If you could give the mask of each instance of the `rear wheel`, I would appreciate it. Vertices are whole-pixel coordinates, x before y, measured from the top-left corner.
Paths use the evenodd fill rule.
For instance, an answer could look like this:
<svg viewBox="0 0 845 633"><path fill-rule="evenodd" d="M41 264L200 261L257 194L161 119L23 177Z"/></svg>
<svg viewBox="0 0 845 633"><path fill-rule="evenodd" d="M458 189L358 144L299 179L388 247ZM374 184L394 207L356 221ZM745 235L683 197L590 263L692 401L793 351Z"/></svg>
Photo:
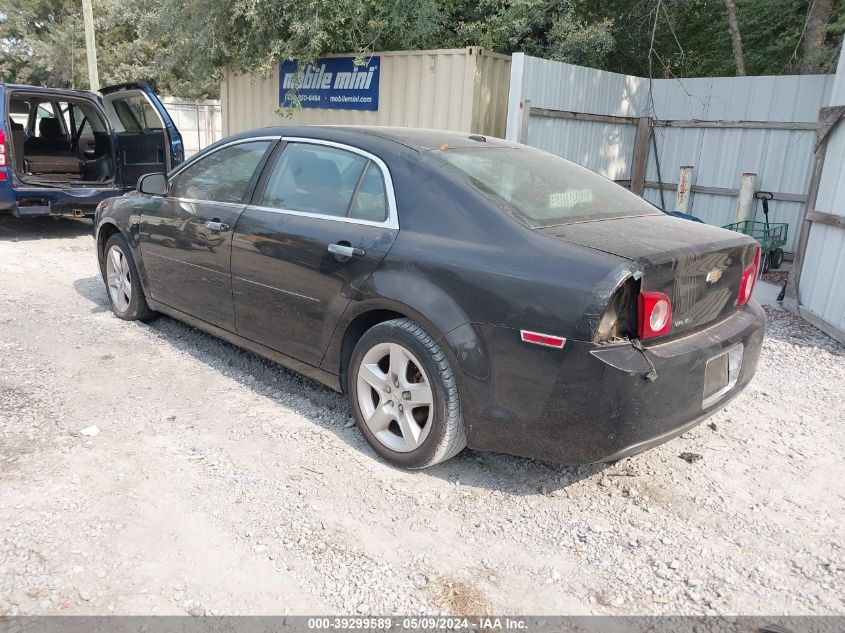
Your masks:
<svg viewBox="0 0 845 633"><path fill-rule="evenodd" d="M128 246L124 238L119 234L115 234L108 239L104 248L104 258L102 266L102 272L107 288L110 303L113 313L119 318L126 320L138 320L145 321L151 319L155 314L149 307L144 296L135 264Z"/></svg>
<svg viewBox="0 0 845 633"><path fill-rule="evenodd" d="M399 466L407 468L424 468L450 458L460 452L466 444L457 386L450 366L441 348L426 331L410 319L396 319L376 325L364 334L353 351L348 374L347 391L355 418L364 437L379 455Z"/></svg>

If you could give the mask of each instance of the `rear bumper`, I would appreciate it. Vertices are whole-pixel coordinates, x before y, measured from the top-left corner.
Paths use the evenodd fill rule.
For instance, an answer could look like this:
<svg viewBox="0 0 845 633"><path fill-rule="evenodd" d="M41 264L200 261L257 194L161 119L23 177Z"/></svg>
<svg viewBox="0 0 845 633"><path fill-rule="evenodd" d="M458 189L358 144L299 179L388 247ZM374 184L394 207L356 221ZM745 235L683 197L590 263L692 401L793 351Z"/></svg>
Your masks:
<svg viewBox="0 0 845 633"><path fill-rule="evenodd" d="M93 215L95 208L102 200L112 197L119 196L125 193L125 189L113 187L83 188L64 188L34 187L28 186L24 187L9 188L7 196L0 196L0 207L5 203L6 211L18 217L60 216L67 215Z"/></svg>
<svg viewBox="0 0 845 633"><path fill-rule="evenodd" d="M764 312L754 301L728 318L701 331L673 341L646 347L646 354L658 376L653 382L644 377L652 369L645 357L628 343L602 345L568 340L562 351L523 344L514 330L492 326L466 325L446 337L456 355L468 443L473 448L510 453L565 463L589 463L613 461L647 450L695 426L736 397L753 378L761 348L765 324ZM738 343L743 343L742 366L735 386L712 406L703 407L705 362ZM474 338L463 328L472 328L482 343L467 347L466 342Z"/></svg>

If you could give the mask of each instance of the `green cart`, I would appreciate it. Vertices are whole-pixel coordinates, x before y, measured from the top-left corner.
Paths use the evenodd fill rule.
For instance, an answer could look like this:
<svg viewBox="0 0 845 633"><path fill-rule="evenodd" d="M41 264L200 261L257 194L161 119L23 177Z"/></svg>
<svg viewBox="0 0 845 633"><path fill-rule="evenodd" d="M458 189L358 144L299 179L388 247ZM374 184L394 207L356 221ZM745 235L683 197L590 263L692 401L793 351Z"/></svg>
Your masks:
<svg viewBox="0 0 845 633"><path fill-rule="evenodd" d="M769 192L757 192L754 196L763 201L764 221L747 220L726 225L723 228L739 232L751 236L760 244L761 254L761 271L766 272L769 268L777 269L782 265L784 258L783 247L787 244L788 234L788 223L770 223L768 219L768 201L772 199L773 194Z"/></svg>

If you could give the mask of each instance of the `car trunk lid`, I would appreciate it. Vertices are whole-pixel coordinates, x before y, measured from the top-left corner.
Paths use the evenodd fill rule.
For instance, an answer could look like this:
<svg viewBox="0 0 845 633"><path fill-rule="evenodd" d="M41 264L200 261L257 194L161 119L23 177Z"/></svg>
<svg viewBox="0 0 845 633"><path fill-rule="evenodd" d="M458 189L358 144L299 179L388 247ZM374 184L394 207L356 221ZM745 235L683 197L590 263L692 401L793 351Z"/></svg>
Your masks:
<svg viewBox="0 0 845 633"><path fill-rule="evenodd" d="M753 259L756 243L746 236L719 228L661 214L618 218L553 226L536 229L545 235L626 258L640 265L643 273L640 284L640 290L664 292L672 302L672 335L695 330L729 315L735 310L743 270Z"/></svg>

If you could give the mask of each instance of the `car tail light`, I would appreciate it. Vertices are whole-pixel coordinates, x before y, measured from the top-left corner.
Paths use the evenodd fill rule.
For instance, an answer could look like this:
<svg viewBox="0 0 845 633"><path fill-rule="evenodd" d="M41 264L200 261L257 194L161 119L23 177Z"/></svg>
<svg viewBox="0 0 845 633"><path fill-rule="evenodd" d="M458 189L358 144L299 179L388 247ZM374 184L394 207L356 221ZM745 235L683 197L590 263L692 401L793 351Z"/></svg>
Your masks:
<svg viewBox="0 0 845 633"><path fill-rule="evenodd" d="M6 135L4 130L0 129L0 169L5 168L7 164L6 141Z"/></svg>
<svg viewBox="0 0 845 633"><path fill-rule="evenodd" d="M761 256L761 252L759 246L755 249L755 254L752 263L747 266L743 271L736 305L739 306L745 305L750 299L752 295L758 274Z"/></svg>
<svg viewBox="0 0 845 633"><path fill-rule="evenodd" d="M668 333L672 327L672 311L671 302L668 296L662 292L642 291L638 298L638 333L640 339L648 339Z"/></svg>

